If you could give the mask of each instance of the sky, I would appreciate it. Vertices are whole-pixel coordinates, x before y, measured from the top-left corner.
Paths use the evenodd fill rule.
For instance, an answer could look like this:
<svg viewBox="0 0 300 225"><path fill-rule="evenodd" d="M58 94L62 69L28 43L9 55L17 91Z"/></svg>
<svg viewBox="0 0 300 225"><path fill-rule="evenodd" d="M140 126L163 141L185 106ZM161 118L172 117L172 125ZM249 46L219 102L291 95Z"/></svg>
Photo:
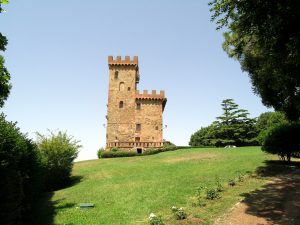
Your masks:
<svg viewBox="0 0 300 225"><path fill-rule="evenodd" d="M9 42L5 54L6 66L11 74L12 91L2 110L10 121L17 121L21 131L27 134L29 138L35 139L37 131L45 135L50 131L65 131L81 142L82 147L77 160L95 159L98 148L105 146L105 120L108 91L108 56L139 56L140 77L139 90L165 90L168 101L163 116L163 123L168 126L164 131L164 138L178 145L188 145L191 134L214 121L216 117L222 114L221 101L231 97L240 107L249 111L251 117L257 117L263 112L272 110L263 106L259 97L253 93L248 75L242 71L238 62L229 58L222 48L223 37L222 32L216 30L216 24L210 21L211 14L207 1L191 0L187 1L177 0L126 0L105 1L89 0L85 1L73 0L58 0L46 1L30 0L22 1L12 0L4 7L7 12L0 14L0 32L7 37Z"/></svg>

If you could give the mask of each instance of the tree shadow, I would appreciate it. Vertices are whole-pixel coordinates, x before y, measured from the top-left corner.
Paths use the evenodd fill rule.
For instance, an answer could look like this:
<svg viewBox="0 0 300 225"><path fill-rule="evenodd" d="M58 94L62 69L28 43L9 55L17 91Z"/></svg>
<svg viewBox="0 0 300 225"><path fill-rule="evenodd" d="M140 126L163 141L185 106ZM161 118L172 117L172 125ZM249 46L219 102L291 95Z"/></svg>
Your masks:
<svg viewBox="0 0 300 225"><path fill-rule="evenodd" d="M248 193L241 194L245 198L243 202L247 205L246 213L255 216L264 218L273 224L292 225L300 224L300 162L293 162L288 164L281 161L269 160L271 161L266 161L264 166L258 168L257 171L258 176L263 177L272 178L271 181L266 184L261 188Z"/></svg>
<svg viewBox="0 0 300 225"><path fill-rule="evenodd" d="M30 223L32 225L51 225L55 224L54 222L54 218L58 211L64 209L76 207L77 203L71 202L65 202L65 198L60 199L53 201L52 198L54 194L54 192L45 192L41 197L36 203L33 210L33 214ZM61 189L64 189L73 186L79 183L83 178L82 176L73 176L68 186L65 187ZM70 225L72 224L67 224Z"/></svg>

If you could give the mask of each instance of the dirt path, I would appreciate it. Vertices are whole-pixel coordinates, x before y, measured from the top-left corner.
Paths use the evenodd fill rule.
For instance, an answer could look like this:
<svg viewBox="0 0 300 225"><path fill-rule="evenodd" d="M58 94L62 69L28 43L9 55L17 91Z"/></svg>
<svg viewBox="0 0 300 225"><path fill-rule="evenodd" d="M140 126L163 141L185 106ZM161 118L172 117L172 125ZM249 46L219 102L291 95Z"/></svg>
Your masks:
<svg viewBox="0 0 300 225"><path fill-rule="evenodd" d="M235 205L229 213L215 222L214 225L300 225L300 169L295 169L293 172L282 175L275 175L268 183L263 186L263 188L244 195L245 199L241 202Z"/></svg>

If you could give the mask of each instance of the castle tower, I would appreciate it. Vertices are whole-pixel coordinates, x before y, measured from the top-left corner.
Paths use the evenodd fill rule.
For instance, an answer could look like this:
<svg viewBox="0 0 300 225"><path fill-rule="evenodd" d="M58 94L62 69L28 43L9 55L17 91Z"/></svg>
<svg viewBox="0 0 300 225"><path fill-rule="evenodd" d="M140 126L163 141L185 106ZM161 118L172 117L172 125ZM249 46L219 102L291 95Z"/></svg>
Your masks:
<svg viewBox="0 0 300 225"><path fill-rule="evenodd" d="M136 55L132 60L128 55L123 60L119 55L115 59L111 56L108 57L109 73L109 86L107 112L107 123L106 148L109 149L116 147L126 150L136 150L139 152L146 148L161 147L163 143L162 115L167 99L165 98L164 91L161 91L158 95L155 90L149 95L147 90L140 93L137 89L137 85L139 81L139 75L138 58Z"/></svg>

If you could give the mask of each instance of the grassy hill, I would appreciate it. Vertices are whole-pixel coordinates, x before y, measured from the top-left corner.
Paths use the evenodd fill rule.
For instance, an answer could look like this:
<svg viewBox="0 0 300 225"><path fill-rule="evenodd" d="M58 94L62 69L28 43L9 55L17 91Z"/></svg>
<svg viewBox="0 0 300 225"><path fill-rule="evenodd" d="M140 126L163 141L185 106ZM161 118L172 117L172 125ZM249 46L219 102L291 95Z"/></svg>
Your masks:
<svg viewBox="0 0 300 225"><path fill-rule="evenodd" d="M244 148L226 149L208 148L179 150L171 152L167 152L149 156L125 158L104 159L79 162L75 164L73 174L77 181L73 186L51 193L43 199L39 206L39 215L36 219L38 224L85 224L89 225L108 224L148 224L148 217L151 212L161 216L166 224L181 224L175 220L170 209L173 206L184 207L189 217L184 224L211 224L214 219L228 211L237 201L241 199L241 195L261 186L265 181L250 175L259 167L264 167L264 161L273 158L261 151L259 147L242 147ZM197 190L199 186L215 187L217 175L226 189L221 194L221 198L216 200L202 200L206 203L206 207L198 207L197 202ZM237 180L238 174L248 174L243 182L239 182L233 187L228 186L228 180L233 179ZM78 203L94 203L96 207L86 210L78 209Z"/></svg>

